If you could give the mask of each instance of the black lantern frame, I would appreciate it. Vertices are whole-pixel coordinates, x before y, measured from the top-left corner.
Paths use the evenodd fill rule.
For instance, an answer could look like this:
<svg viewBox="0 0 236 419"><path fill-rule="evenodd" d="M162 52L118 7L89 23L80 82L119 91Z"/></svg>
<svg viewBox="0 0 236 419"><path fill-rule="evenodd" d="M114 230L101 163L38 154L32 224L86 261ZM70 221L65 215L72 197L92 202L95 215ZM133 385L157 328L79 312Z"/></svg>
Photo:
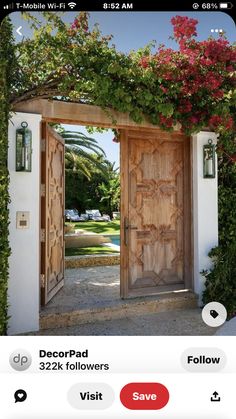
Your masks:
<svg viewBox="0 0 236 419"><path fill-rule="evenodd" d="M215 169L216 163L215 165L216 155L215 146L213 143L212 139L209 139L207 144L203 146L203 177L206 178L215 178L216 172L215 174Z"/></svg>
<svg viewBox="0 0 236 419"><path fill-rule="evenodd" d="M28 123L24 121L24 122L20 123L22 128L20 128L16 130L16 171L27 172L31 172L32 170L32 134L31 130L28 129Z"/></svg>

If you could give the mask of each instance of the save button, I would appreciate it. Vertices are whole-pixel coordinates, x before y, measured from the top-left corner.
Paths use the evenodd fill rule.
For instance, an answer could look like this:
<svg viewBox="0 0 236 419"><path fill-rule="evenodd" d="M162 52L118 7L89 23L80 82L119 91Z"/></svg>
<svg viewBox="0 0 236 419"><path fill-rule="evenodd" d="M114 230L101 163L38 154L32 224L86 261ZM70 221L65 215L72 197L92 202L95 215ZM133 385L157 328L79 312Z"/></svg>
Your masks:
<svg viewBox="0 0 236 419"><path fill-rule="evenodd" d="M120 393L120 398L121 402L127 409L134 410L157 410L161 409L165 407L169 400L169 393L167 388L163 384L157 383L129 383L123 387Z"/></svg>

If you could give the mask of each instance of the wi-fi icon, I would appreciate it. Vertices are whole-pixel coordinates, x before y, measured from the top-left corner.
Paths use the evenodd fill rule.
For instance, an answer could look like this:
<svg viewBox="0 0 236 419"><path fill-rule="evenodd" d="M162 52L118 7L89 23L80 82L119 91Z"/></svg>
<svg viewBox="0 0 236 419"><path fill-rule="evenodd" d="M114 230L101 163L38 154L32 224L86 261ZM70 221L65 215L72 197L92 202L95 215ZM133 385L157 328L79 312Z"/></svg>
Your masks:
<svg viewBox="0 0 236 419"><path fill-rule="evenodd" d="M68 6L72 9L74 9L76 7L76 3L72 2L68 3Z"/></svg>

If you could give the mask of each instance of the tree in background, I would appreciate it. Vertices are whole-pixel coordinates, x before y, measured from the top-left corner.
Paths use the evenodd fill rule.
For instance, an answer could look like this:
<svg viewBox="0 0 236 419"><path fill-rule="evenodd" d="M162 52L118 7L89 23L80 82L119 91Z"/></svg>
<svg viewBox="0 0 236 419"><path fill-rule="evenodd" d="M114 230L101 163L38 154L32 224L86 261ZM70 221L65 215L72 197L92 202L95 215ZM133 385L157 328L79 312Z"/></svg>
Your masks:
<svg viewBox="0 0 236 419"><path fill-rule="evenodd" d="M65 161L66 185L65 192L66 208L77 208L79 212L83 212L87 209L97 209L108 214L112 217L112 212L119 210L120 198L120 178L118 173L118 169L114 169L116 162L112 163L105 158L105 152L98 144L97 140L88 136L81 132L77 131L68 131L59 124L51 124L54 128L65 140ZM103 129L90 129L90 132L103 132Z"/></svg>
<svg viewBox="0 0 236 419"><path fill-rule="evenodd" d="M65 185L65 202L66 208L77 208L80 213L84 213L86 209L98 209L102 211L102 208L100 204L100 196L98 193L98 185L104 181L105 173L104 175L105 169L101 170L103 163L104 157L93 154L93 159L98 161L99 164L94 164L90 161L86 161L81 157L77 157L77 159L81 159L82 164L85 166L85 170L90 175L88 176L80 170L76 170L75 165L73 170L66 168Z"/></svg>
<svg viewBox="0 0 236 419"><path fill-rule="evenodd" d="M111 212L119 209L120 186L118 169L114 169L115 163L111 163L102 156L98 156L94 155L93 157L99 160L100 166L102 167L102 171L99 166L93 167L91 162L86 163L88 171L91 173L91 177L89 178L82 173L77 171L66 171L65 186L65 200L66 208L77 208L81 214L87 209L97 209L104 213L108 213L112 216ZM109 196L113 195L113 199L110 200ZM115 186L108 186L111 182ZM109 187L111 191L108 193Z"/></svg>
<svg viewBox="0 0 236 419"><path fill-rule="evenodd" d="M65 165L66 171L72 170L74 172L80 173L89 179L91 178L91 171L96 168L103 170L103 167L100 161L102 156L106 155L103 149L99 146L97 141L93 138L87 136L83 133L78 131L69 131L60 125L54 125L54 129L58 132L65 141Z"/></svg>
<svg viewBox="0 0 236 419"><path fill-rule="evenodd" d="M104 181L98 187L99 192L101 196L100 202L104 204L105 212L112 218L113 211L119 211L120 207L120 174L118 173L118 169L114 169L115 163L106 162L107 166L106 177Z"/></svg>

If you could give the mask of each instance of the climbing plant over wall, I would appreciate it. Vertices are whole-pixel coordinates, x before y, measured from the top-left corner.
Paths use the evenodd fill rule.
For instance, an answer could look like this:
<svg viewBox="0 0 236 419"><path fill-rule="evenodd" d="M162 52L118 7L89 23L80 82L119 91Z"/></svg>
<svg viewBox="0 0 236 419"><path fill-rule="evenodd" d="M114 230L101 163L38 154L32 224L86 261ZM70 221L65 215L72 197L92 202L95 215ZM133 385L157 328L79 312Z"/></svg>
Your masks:
<svg viewBox="0 0 236 419"><path fill-rule="evenodd" d="M90 30L88 26L88 15L84 12L79 14L72 25L65 24L58 14L43 13L44 21L38 21L34 16L31 20L34 31L34 38L26 40L18 45L20 69L18 82L10 97L12 105L24 100L36 97L50 98L57 97L61 99L93 104L129 113L132 119L139 123L144 116L151 122L169 130L175 124L180 122L185 133L197 131L207 126L219 132L229 131L233 128L236 98L235 88L236 82L235 70L236 66L236 47L232 45L223 37L201 41L195 41L197 20L181 16L177 16L172 19L174 38L180 47L177 51L160 45L155 54L151 54L152 45L128 54L118 52L115 47L110 45L111 37L103 37L96 26Z"/></svg>
<svg viewBox="0 0 236 419"><path fill-rule="evenodd" d="M8 192L9 180L7 165L8 143L8 131L9 109L9 99L12 82L14 81L15 77L14 73L15 69L15 60L12 35L12 28L9 19L5 19L2 24L0 30L0 198L1 196L0 203L0 335L4 335L6 333L7 321L7 296L8 274L8 258L10 254L8 239L8 234L9 216L8 212L9 194Z"/></svg>

